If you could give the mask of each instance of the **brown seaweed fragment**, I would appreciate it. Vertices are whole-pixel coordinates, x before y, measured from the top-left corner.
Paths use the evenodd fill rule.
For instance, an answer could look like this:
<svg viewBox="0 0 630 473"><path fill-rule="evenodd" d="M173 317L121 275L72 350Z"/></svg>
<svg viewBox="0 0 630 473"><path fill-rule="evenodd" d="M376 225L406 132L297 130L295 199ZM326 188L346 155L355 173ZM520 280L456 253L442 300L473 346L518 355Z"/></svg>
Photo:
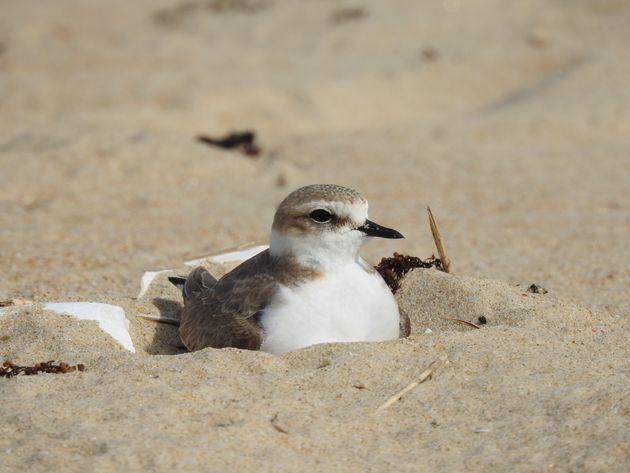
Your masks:
<svg viewBox="0 0 630 473"><path fill-rule="evenodd" d="M548 292L545 288L536 284L532 284L527 288L527 292L531 293L540 294L547 294Z"/></svg>
<svg viewBox="0 0 630 473"><path fill-rule="evenodd" d="M338 25L362 19L366 17L368 13L366 9L362 7L340 7L333 11L330 17L330 23L334 25Z"/></svg>
<svg viewBox="0 0 630 473"><path fill-rule="evenodd" d="M57 364L52 360L35 364L31 366L22 366L14 364L11 360L5 360L0 369L0 377L10 378L19 374L30 375L36 375L41 372L46 373L61 373L63 374L75 371L85 371L85 364L70 365L64 362Z"/></svg>
<svg viewBox="0 0 630 473"><path fill-rule="evenodd" d="M395 252L392 257L384 257L375 268L383 278L394 295L400 287L400 282L407 273L413 269L418 268L434 268L443 271L441 260L432 256L424 260L414 256L402 255Z"/></svg>
<svg viewBox="0 0 630 473"><path fill-rule="evenodd" d="M203 135L196 136L199 142L225 149L235 149L239 150L246 155L252 157L257 157L261 152L260 148L256 143L256 134L252 131L243 131L241 132L233 132L219 138Z"/></svg>

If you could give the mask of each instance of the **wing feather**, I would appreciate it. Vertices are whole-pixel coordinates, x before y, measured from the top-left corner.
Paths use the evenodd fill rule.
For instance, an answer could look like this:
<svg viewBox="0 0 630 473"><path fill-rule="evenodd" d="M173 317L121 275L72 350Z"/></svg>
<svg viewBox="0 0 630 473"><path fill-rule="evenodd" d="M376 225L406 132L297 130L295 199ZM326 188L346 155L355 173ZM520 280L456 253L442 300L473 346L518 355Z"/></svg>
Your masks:
<svg viewBox="0 0 630 473"><path fill-rule="evenodd" d="M260 348L263 336L262 328L257 317L269 303L278 290L279 284L273 273L276 268L267 252L263 252L243 263L210 287L203 287L200 291L187 294L180 327L180 337L188 349L192 351L208 347L232 347L255 350ZM202 271L198 268L193 271L198 280Z"/></svg>

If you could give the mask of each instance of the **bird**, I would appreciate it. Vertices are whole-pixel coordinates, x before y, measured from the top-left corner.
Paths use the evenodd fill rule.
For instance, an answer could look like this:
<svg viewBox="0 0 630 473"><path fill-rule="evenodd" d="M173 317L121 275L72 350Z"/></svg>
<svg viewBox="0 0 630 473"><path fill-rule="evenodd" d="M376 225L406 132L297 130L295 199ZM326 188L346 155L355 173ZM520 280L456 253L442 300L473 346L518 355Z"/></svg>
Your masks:
<svg viewBox="0 0 630 473"><path fill-rule="evenodd" d="M331 184L315 184L299 188L288 195L279 205L273 219L269 248L247 260L217 281L204 266L197 267L186 277L169 277L170 281L182 290L184 303L179 326L180 337L187 350L194 351L209 347L218 348L230 347L263 351L279 355L319 343L373 341L391 340L410 335L409 317L400 313L394 296L378 272L361 257L359 252L363 244L372 237L395 239L405 238L400 232L368 220L368 201L358 192L349 188Z"/></svg>

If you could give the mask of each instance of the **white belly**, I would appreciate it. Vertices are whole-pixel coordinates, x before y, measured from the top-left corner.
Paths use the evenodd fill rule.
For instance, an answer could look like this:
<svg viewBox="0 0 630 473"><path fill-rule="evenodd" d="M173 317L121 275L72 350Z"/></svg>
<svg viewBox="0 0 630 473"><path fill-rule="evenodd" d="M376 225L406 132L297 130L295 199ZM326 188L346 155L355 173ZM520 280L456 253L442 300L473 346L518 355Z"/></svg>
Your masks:
<svg viewBox="0 0 630 473"><path fill-rule="evenodd" d="M276 354L280 354L318 343L362 341L381 341L399 338L399 314L397 304L391 292L378 274L366 272L359 264L354 263L346 266L339 271L294 288L282 287L278 295L266 309L262 315L261 320L265 335L261 350Z"/></svg>

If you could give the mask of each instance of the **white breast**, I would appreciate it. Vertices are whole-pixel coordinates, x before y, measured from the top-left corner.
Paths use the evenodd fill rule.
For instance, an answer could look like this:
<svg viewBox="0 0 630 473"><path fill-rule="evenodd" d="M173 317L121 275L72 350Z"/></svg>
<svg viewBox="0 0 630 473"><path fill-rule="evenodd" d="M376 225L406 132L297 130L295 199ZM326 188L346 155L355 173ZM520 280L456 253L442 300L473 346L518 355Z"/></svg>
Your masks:
<svg viewBox="0 0 630 473"><path fill-rule="evenodd" d="M324 277L293 288L283 286L272 302L264 311L261 320L265 335L261 350L276 354L280 354L318 343L362 341L378 341L396 339L399 335L399 313L395 299L381 277L375 273L368 273L355 261L333 272L327 273Z"/></svg>

